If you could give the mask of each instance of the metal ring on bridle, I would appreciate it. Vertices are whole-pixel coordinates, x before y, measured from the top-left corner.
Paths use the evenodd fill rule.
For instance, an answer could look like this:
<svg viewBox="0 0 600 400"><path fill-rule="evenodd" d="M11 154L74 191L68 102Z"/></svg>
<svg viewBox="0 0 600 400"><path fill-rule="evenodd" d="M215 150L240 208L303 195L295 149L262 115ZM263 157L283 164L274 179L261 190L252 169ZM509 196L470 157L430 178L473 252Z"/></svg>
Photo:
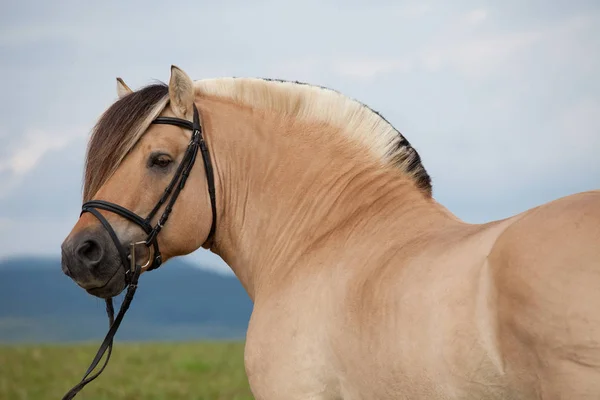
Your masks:
<svg viewBox="0 0 600 400"><path fill-rule="evenodd" d="M130 252L129 256L130 260L130 271L133 271L136 264L136 256L135 249L137 245L142 245L140 244L146 245L146 241L144 240L145 241L140 241L131 243L130 246ZM154 251L152 249L152 255L149 254L147 260L145 264L140 266L142 270L146 269L151 263L151 259L152 260L154 255Z"/></svg>

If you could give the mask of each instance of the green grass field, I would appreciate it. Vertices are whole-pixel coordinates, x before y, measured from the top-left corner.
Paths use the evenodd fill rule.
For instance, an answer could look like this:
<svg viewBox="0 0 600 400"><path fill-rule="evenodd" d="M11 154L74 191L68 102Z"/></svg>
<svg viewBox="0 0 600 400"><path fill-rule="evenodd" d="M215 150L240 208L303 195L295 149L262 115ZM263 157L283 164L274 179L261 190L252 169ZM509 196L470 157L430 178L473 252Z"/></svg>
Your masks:
<svg viewBox="0 0 600 400"><path fill-rule="evenodd" d="M140 344L116 342L108 367L97 379L90 383L77 395L75 399L101 400L140 399L150 400L167 399L245 400L253 398L249 389L243 363L243 342L149 343ZM98 344L80 345L40 345L0 346L0 400L18 400L59 399L80 380L96 352Z"/></svg>

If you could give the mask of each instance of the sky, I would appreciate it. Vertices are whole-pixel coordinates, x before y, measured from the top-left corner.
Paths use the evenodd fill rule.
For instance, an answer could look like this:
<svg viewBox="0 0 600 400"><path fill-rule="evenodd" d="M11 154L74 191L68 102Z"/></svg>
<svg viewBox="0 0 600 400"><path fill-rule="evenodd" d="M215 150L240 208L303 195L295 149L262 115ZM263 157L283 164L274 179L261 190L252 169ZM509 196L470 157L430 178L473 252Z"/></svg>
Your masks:
<svg viewBox="0 0 600 400"><path fill-rule="evenodd" d="M464 221L478 223L501 219L569 194L600 188L600 4L596 1L389 1L325 0L279 1L104 1L100 2L5 0L0 5L0 80L3 89L0 104L0 259L20 255L60 256L60 244L78 218L81 204L82 173L86 142L94 122L116 98L116 76L120 76L134 89L157 80L168 82L171 64L178 65L194 79L233 76L266 77L303 81L333 88L366 104L384 115L417 149L433 181L434 197ZM228 268L222 260L204 249L185 257L196 265L227 273Z"/></svg>

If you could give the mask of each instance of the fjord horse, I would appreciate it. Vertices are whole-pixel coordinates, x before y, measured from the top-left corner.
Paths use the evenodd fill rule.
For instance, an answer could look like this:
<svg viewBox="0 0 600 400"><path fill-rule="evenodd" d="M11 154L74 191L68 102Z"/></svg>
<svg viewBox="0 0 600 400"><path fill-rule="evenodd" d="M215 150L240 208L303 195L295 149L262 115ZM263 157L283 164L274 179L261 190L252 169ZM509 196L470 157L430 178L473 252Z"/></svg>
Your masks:
<svg viewBox="0 0 600 400"><path fill-rule="evenodd" d="M379 114L338 92L306 84L262 79L228 78L193 81L180 69L172 66L169 84L153 84L134 92L118 79L118 99L100 118L88 143L83 199L115 203L139 215L148 215L157 203L162 207L151 222L161 227L155 246L141 246L140 253L147 261L144 271L152 267L152 255L159 247L163 261L204 247L221 256L240 280L254 304L246 339L245 365L252 392L259 400L302 399L380 399L600 399L600 191L590 191L558 199L507 219L483 224L463 223L432 198L431 181L413 146ZM105 299L119 294L126 286L126 276L116 244L94 214L84 212L63 244L63 271L91 294ZM166 206L158 202L181 163L188 163L187 150L198 132L191 128L195 109L209 163L195 162L188 180L164 226L156 222ZM148 233L122 215L103 208L99 212L107 220L123 248L145 239ZM190 123L151 123L158 118L176 118Z"/></svg>

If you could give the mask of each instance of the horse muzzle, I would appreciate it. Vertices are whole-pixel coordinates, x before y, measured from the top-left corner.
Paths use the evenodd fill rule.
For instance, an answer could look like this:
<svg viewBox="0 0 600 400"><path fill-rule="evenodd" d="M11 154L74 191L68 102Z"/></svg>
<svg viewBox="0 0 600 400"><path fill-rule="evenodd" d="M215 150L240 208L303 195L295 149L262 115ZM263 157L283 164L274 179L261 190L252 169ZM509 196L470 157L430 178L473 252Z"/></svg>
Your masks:
<svg viewBox="0 0 600 400"><path fill-rule="evenodd" d="M94 296L102 298L109 298L117 295L125 289L127 282L120 255L107 232L99 226L87 228L65 239L61 247L62 259L62 271L81 287Z"/></svg>

